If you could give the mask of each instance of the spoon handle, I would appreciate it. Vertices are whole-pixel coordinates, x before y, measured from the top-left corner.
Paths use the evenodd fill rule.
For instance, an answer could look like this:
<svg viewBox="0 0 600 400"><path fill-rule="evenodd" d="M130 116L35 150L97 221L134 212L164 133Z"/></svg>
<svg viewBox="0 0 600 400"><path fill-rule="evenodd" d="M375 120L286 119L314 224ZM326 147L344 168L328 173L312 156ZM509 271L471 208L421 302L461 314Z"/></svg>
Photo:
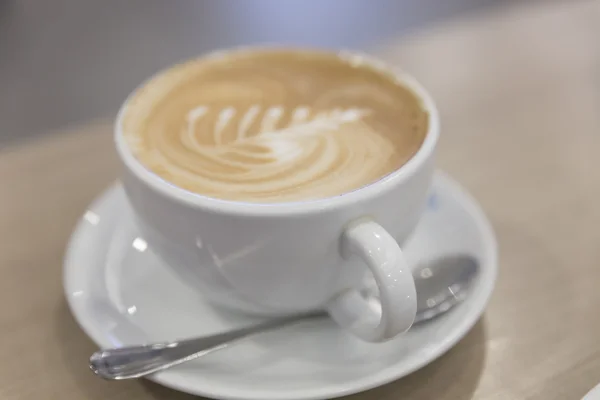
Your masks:
<svg viewBox="0 0 600 400"><path fill-rule="evenodd" d="M90 358L90 369L96 374L104 379L117 380L136 378L145 376L197 358L204 355L227 347L231 344L246 338L254 334L276 329L312 318L327 315L319 312L270 320L235 330L203 337L178 341L100 350L94 353Z"/></svg>

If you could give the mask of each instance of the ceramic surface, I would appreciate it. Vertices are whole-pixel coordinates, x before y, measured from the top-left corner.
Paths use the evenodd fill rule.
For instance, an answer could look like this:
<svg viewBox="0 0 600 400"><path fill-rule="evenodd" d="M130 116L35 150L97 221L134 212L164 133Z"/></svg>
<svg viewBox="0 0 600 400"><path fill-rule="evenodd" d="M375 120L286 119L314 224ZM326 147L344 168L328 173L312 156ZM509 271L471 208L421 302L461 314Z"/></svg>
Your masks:
<svg viewBox="0 0 600 400"><path fill-rule="evenodd" d="M325 399L363 391L392 381L419 369L444 353L466 334L482 314L494 287L497 273L497 255L496 242L490 225L475 201L447 176L437 173L424 215L414 233L406 243L404 254L410 265L453 253L469 253L481 262L481 272L465 302L431 323L413 328L403 335L383 344L366 343L346 333L329 320L314 321L256 337L231 348L155 375L151 379L166 386L194 394L222 399L274 400L293 399ZM66 257L64 271L64 288L71 310L84 331L101 347L111 347L195 336L217 332L256 322L255 318L213 307L196 291L181 282L178 276L155 256L133 222L131 212L121 186L117 185L105 192L86 212L73 234Z"/></svg>
<svg viewBox="0 0 600 400"><path fill-rule="evenodd" d="M413 230L423 210L433 173L435 151L439 135L439 115L431 96L414 78L374 57L356 52L338 51L337 56L355 65L366 65L385 74L390 74L417 97L428 116L428 128L422 145L406 163L380 180L350 192L318 200L265 204L219 200L184 190L164 180L143 166L132 153L126 134L129 107L134 107L137 92L149 88L144 83L130 95L121 108L115 123L115 143L123 168L122 182L135 215L137 226L154 251L188 283L216 304L254 314L271 315L326 309L338 324L364 340L372 342L384 341L405 331L411 326L416 310L416 298L414 282L400 247ZM381 312L373 311L359 294L366 266L374 276L381 295ZM207 59L226 57L228 53L251 53L258 48L238 48L219 51L203 56Z"/></svg>

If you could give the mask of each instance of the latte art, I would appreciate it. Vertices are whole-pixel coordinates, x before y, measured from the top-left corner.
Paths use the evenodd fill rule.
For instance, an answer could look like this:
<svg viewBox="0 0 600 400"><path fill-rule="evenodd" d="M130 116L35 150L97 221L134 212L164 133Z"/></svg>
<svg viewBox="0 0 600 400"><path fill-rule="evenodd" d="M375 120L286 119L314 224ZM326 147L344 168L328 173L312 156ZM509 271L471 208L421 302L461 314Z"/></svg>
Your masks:
<svg viewBox="0 0 600 400"><path fill-rule="evenodd" d="M286 110L281 106L270 107L261 113L261 106L255 105L242 112L230 106L217 113L216 121L208 121L204 125L201 119L209 112L208 107L200 106L190 111L187 116L187 131L182 134L182 141L188 144L187 148L206 158L215 158L219 161L234 166L251 168L255 165L248 165L242 160L250 158L258 162L271 163L293 162L309 149L315 138L323 138L340 130L342 125L359 122L362 116L369 114L367 110L353 109L345 110L337 109L316 114L309 118L310 112L308 107L297 107L291 114L287 125L277 128ZM254 130L249 129L256 121L258 128ZM231 137L229 141L224 141L224 136ZM233 134L226 135L227 130L232 130ZM262 121L255 120L262 114Z"/></svg>
<svg viewBox="0 0 600 400"><path fill-rule="evenodd" d="M251 143L266 145L270 142L299 139L309 136L316 136L330 132L339 130L343 124L357 122L364 116L369 115L369 110L359 109L336 109L328 111L323 111L313 115L309 118L311 114L309 107L303 106L295 108L291 113L286 112L283 106L276 106L268 108L262 114L262 118L258 123L258 128L254 132L250 129L261 113L261 106L255 105L245 110L238 110L234 107L228 107L216 112L217 116L213 126L206 126L199 130L209 136L209 141L214 144L214 149L224 144L222 138L226 129L233 130L233 140L227 144L231 145ZM200 106L191 110L187 115L187 136L194 141L198 137L197 124L211 109L206 106ZM288 122L285 126L277 128L284 114L291 114Z"/></svg>
<svg viewBox="0 0 600 400"><path fill-rule="evenodd" d="M154 79L131 100L130 109L123 120L124 135L135 156L149 169L164 179L186 190L215 198L257 202L276 202L315 199L343 194L371 183L401 166L416 150L422 141L427 115L417 107L408 108L389 99L399 90L392 82L381 82L381 75L371 83L368 79L373 71L355 70L332 56L315 53L314 57L293 57L291 52L266 52L226 59L227 63L211 60L191 62L170 70ZM331 70L333 61L337 72L355 72L356 76L347 76L345 80L336 79ZM407 96L407 89L402 88L401 95Z"/></svg>

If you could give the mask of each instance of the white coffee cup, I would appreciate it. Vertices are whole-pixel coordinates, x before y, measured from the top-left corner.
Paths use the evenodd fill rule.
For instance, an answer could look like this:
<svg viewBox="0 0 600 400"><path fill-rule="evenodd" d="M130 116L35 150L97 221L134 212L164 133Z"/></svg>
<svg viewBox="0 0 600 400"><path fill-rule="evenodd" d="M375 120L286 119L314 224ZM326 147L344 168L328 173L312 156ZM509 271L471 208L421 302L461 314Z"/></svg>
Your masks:
<svg viewBox="0 0 600 400"><path fill-rule="evenodd" d="M115 132L116 148L124 166L123 183L141 233L149 243L152 250L185 280L213 303L248 313L279 315L325 308L340 326L364 340L374 342L387 340L407 330L414 320L416 309L416 296L413 278L400 247L415 226L424 207L434 168L434 153L439 134L439 118L435 105L426 91L412 78L400 72L394 74L420 99L429 116L428 131L422 145L414 156L400 168L384 178L363 188L339 196L318 200L287 203L263 204L226 201L198 195L170 184L148 170L134 157L122 134L121 121L129 103L123 104L116 121ZM367 270L372 272L380 294L381 310L374 310L359 293ZM382 62L360 54L380 67Z"/></svg>

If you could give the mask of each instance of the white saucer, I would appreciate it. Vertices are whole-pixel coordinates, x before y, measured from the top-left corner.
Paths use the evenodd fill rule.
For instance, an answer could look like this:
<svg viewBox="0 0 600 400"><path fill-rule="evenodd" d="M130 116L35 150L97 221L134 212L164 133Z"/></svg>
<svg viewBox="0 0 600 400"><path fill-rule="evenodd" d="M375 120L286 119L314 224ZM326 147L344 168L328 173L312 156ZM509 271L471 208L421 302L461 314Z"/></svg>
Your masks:
<svg viewBox="0 0 600 400"><path fill-rule="evenodd" d="M582 400L600 400L600 384L596 386L591 390L591 391L586 394Z"/></svg>
<svg viewBox="0 0 600 400"><path fill-rule="evenodd" d="M416 231L404 248L408 261L414 263L447 254L468 253L480 260L481 272L465 301L445 315L425 325L413 328L403 336L383 344L366 344L340 330L328 320L311 321L294 327L262 335L200 359L154 375L151 379L160 384L193 394L222 399L282 400L287 399L325 399L356 393L396 380L426 365L447 351L462 338L481 316L493 290L497 273L497 246L490 224L474 200L450 178L438 172L435 179L428 207ZM64 270L64 287L71 311L84 331L102 348L182 338L217 332L253 322L250 318L213 308L196 293L181 282L152 253L133 225L130 209L121 186L116 185L105 192L86 212L74 232L68 247Z"/></svg>

